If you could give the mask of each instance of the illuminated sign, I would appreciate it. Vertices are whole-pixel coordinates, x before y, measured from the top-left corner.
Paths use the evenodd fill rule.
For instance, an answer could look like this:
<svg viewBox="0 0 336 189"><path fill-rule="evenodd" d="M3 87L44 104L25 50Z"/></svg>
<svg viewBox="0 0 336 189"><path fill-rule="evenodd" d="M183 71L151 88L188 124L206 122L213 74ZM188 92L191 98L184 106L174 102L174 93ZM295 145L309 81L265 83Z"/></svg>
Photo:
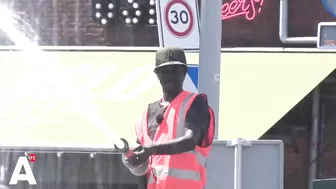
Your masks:
<svg viewBox="0 0 336 189"><path fill-rule="evenodd" d="M246 19L251 21L255 19L257 14L261 13L262 8L263 6L264 0L232 0L232 1L224 3L222 6L222 20L225 20L240 16L244 16Z"/></svg>
<svg viewBox="0 0 336 189"><path fill-rule="evenodd" d="M94 21L103 25L110 25L116 22L123 23L127 25L137 24L141 23L147 25L152 25L156 24L155 0L140 1L134 0L121 0L123 1L117 0L92 0L92 17Z"/></svg>
<svg viewBox="0 0 336 189"><path fill-rule="evenodd" d="M137 1L131 0L127 1L105 0L92 0L92 16L95 21L104 25L111 23L111 24L117 20L121 20L128 25L141 23L147 25L156 25L156 15L155 10L156 4L154 0L144 1ZM227 0L222 6L222 20L225 20L236 17L241 16L245 17L247 20L251 21L255 19L257 15L261 13L264 1L265 0ZM327 1L329 0L322 0Z"/></svg>

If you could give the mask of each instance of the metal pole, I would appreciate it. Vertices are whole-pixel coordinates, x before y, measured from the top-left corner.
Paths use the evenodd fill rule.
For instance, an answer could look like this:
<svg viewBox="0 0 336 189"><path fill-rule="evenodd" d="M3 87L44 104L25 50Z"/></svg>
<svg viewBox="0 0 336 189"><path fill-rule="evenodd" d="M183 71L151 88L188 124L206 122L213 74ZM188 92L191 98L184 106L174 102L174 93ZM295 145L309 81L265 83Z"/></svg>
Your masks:
<svg viewBox="0 0 336 189"><path fill-rule="evenodd" d="M313 189L313 182L315 178L316 180L316 170L317 166L316 162L317 154L317 146L319 135L318 136L319 124L319 119L320 99L320 93L319 86L317 86L313 91L312 119L312 128L311 135L310 154L310 161L308 162L311 162L309 169L308 185L308 189Z"/></svg>
<svg viewBox="0 0 336 189"><path fill-rule="evenodd" d="M243 143L242 139L237 139L237 141L235 143L235 149L234 166L234 189L241 189L241 175L242 165L241 167L242 161L242 150L243 146L242 141Z"/></svg>
<svg viewBox="0 0 336 189"><path fill-rule="evenodd" d="M216 128L215 135L215 139L218 139L218 135L219 99L219 90L220 86L219 77L220 72L221 50L221 42L222 28L221 11L222 1L218 0L201 0L201 10L200 37L199 65L199 93L204 93L208 95L209 99L209 105L213 108L215 115Z"/></svg>
<svg viewBox="0 0 336 189"><path fill-rule="evenodd" d="M320 100L320 107L321 112L320 117L320 125L318 143L318 154L324 153L323 152L324 141L324 137L325 119L325 102L321 102ZM317 179L321 178L322 176L322 163L321 158L318 158L316 162L317 164L317 169L316 173ZM320 99L324 97L321 94L320 93Z"/></svg>

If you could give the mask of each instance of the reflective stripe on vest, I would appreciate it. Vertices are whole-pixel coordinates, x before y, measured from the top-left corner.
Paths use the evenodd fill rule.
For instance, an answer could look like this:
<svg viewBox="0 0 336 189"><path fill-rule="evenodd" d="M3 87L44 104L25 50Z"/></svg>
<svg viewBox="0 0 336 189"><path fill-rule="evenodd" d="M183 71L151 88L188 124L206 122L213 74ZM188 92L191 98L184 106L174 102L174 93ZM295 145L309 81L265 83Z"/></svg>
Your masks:
<svg viewBox="0 0 336 189"><path fill-rule="evenodd" d="M186 152L189 153L194 153L196 156L200 165L204 167L205 167L207 161L207 157L206 157L197 151L194 151L190 152Z"/></svg>
<svg viewBox="0 0 336 189"><path fill-rule="evenodd" d="M154 176L152 174L150 174L150 176L148 180L148 184L152 184L155 183L155 179L154 177L165 177L169 176L174 177L181 179L189 180L200 181L201 179L200 173L195 171L186 170L182 170L173 168L161 167L153 167L152 169Z"/></svg>
<svg viewBox="0 0 336 189"><path fill-rule="evenodd" d="M196 94L190 93L184 100L182 103L179 113L178 118L179 118L176 130L176 138L184 136L185 132L185 118L187 111L186 112L188 103L193 95L197 96ZM194 153L197 157L198 161L201 166L205 166L207 158L197 151L195 149L194 151L186 152L187 153Z"/></svg>
<svg viewBox="0 0 336 189"><path fill-rule="evenodd" d="M176 131L176 138L178 138L184 136L185 132L185 118L187 106L189 101L193 95L193 93L190 93L184 100L182 103L179 113L178 117L178 121Z"/></svg>

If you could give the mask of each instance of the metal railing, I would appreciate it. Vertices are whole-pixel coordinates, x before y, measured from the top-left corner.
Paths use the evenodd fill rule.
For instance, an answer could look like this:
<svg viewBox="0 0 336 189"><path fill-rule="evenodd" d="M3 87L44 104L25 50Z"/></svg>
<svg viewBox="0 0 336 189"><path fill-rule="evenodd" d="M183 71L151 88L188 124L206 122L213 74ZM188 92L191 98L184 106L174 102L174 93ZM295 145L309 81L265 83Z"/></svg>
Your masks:
<svg viewBox="0 0 336 189"><path fill-rule="evenodd" d="M287 35L288 29L288 0L280 0L280 8L279 27L279 37L281 41L285 44L316 44L317 42L317 38L316 36L300 37L288 37L288 33Z"/></svg>

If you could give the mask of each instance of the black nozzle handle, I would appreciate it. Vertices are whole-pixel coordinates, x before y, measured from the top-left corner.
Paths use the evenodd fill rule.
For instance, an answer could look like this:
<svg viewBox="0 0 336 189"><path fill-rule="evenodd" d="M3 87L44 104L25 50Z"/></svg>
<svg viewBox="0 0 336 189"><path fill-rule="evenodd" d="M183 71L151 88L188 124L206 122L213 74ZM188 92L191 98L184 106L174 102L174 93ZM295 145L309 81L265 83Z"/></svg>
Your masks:
<svg viewBox="0 0 336 189"><path fill-rule="evenodd" d="M127 139L121 138L120 139L124 144L124 148L122 149L118 148L115 144L114 146L116 150L117 149L120 153L124 154L126 158L128 158L132 156L133 154L134 156L134 152L129 148L129 145L127 141L125 140Z"/></svg>
<svg viewBox="0 0 336 189"><path fill-rule="evenodd" d="M129 145L126 139L122 138L119 139L124 143L124 148L122 149L118 148L114 143L115 150L116 148L119 152L123 153L127 152L129 149Z"/></svg>

